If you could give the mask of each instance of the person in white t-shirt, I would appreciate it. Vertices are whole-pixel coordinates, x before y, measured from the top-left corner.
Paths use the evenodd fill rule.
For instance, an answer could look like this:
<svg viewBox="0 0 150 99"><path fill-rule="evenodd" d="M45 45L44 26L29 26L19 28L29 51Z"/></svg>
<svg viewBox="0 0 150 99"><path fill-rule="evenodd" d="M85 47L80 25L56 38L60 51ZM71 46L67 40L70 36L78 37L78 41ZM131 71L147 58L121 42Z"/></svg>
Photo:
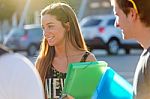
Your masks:
<svg viewBox="0 0 150 99"><path fill-rule="evenodd" d="M44 92L42 84L42 82L38 73L36 69L32 63L25 57L19 54L9 53L1 55L0 58L0 99L44 99Z"/></svg>

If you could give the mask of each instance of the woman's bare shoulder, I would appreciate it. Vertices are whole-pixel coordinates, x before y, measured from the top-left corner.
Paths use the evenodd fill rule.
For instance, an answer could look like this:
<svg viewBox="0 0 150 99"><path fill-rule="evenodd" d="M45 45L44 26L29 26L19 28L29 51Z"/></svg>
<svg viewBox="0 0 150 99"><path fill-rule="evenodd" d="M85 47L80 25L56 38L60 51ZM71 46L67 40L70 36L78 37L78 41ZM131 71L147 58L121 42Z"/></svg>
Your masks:
<svg viewBox="0 0 150 99"><path fill-rule="evenodd" d="M97 61L97 60L94 54L90 52L89 53L89 54L86 61Z"/></svg>

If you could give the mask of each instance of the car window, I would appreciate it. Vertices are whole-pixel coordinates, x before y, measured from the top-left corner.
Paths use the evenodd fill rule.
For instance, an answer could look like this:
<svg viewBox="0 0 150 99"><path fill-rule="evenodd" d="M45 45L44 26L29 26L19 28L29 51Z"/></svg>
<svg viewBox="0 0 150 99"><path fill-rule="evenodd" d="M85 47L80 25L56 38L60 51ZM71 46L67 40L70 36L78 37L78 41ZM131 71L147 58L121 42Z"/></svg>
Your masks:
<svg viewBox="0 0 150 99"><path fill-rule="evenodd" d="M42 38L43 33L42 35L42 29L40 28L32 28L34 29L29 29L28 31L29 35L33 38Z"/></svg>
<svg viewBox="0 0 150 99"><path fill-rule="evenodd" d="M110 19L107 24L109 26L114 26L115 20L116 19Z"/></svg>
<svg viewBox="0 0 150 99"><path fill-rule="evenodd" d="M15 37L19 37L25 34L25 32L23 31L14 31L13 35L11 36Z"/></svg>
<svg viewBox="0 0 150 99"><path fill-rule="evenodd" d="M91 20L86 20L83 25L83 27L87 27L96 26L101 23L102 20L98 19L89 19Z"/></svg>

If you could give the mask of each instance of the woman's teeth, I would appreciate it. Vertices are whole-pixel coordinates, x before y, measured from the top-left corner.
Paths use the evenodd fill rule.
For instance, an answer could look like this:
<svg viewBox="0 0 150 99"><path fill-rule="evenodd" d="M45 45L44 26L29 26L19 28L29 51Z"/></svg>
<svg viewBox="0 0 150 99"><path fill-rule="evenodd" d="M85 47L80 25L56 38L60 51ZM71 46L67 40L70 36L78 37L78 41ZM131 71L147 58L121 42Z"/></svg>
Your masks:
<svg viewBox="0 0 150 99"><path fill-rule="evenodd" d="M51 37L49 37L48 40L51 40L55 37L53 36Z"/></svg>

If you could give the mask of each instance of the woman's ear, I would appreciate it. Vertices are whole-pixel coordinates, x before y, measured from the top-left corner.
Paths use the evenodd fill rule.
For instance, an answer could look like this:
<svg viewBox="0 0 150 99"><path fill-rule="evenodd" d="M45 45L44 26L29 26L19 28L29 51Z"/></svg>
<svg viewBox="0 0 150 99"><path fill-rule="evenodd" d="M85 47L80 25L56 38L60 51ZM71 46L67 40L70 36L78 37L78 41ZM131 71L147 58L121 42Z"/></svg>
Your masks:
<svg viewBox="0 0 150 99"><path fill-rule="evenodd" d="M68 21L66 24L65 22L65 27L67 32L71 31L70 30L70 23Z"/></svg>

